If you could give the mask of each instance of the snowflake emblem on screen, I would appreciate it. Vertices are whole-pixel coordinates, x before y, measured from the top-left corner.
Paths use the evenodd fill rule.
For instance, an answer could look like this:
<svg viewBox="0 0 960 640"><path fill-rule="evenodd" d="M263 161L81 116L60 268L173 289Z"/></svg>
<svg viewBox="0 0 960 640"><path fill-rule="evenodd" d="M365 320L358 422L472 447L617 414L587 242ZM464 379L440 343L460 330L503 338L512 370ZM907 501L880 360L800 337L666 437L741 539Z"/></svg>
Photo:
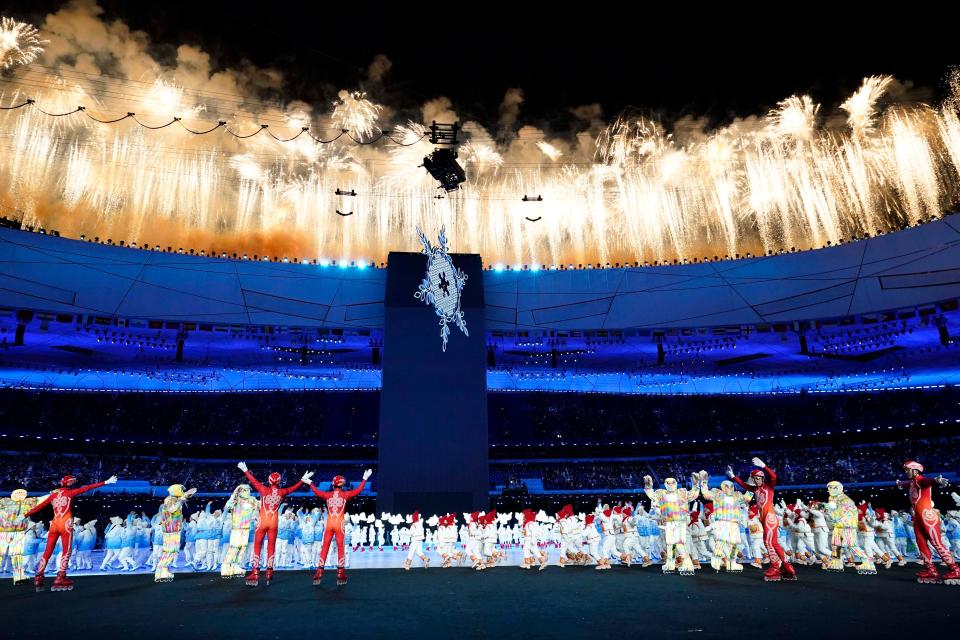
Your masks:
<svg viewBox="0 0 960 640"><path fill-rule="evenodd" d="M461 293L468 276L455 266L448 252L445 228L442 227L438 237L438 245L434 247L419 228L416 229L423 248L423 253L428 256L426 274L414 296L428 305L432 305L440 319L442 350L445 351L450 333L449 323L455 324L467 337L469 335L461 306Z"/></svg>

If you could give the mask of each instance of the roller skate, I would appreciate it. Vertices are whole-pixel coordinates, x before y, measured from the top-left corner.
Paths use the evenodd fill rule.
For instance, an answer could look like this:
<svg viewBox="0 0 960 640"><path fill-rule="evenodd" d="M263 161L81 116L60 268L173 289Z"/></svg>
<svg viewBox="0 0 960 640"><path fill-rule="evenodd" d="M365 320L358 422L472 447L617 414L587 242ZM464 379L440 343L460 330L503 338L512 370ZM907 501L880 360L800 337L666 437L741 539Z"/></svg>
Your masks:
<svg viewBox="0 0 960 640"><path fill-rule="evenodd" d="M155 583L163 583L172 582L175 576L165 568L159 570L155 575Z"/></svg>
<svg viewBox="0 0 960 640"><path fill-rule="evenodd" d="M685 556L682 560L677 570L678 574L682 576L691 576L695 575L695 567L693 563L689 557Z"/></svg>
<svg viewBox="0 0 960 640"><path fill-rule="evenodd" d="M796 572L792 564L785 562L781 567L782 580L789 581L796 581L797 577Z"/></svg>
<svg viewBox="0 0 960 640"><path fill-rule="evenodd" d="M866 558L856 569L858 574L863 575L876 575L877 571L876 566L872 558Z"/></svg>
<svg viewBox="0 0 960 640"><path fill-rule="evenodd" d="M65 572L59 572L56 577L51 588L51 591L71 591L73 588L73 582L67 578Z"/></svg>
<svg viewBox="0 0 960 640"><path fill-rule="evenodd" d="M934 565L931 563L926 565L924 569L916 574L917 582L923 584L939 584L942 582L942 578Z"/></svg>
<svg viewBox="0 0 960 640"><path fill-rule="evenodd" d="M770 566L764 574L764 580L767 582L776 582L781 581L782 577L781 567L777 565L771 564Z"/></svg>
<svg viewBox="0 0 960 640"><path fill-rule="evenodd" d="M948 585L955 586L960 586L960 568L957 564L953 564L949 569L947 573L942 578L944 583Z"/></svg>

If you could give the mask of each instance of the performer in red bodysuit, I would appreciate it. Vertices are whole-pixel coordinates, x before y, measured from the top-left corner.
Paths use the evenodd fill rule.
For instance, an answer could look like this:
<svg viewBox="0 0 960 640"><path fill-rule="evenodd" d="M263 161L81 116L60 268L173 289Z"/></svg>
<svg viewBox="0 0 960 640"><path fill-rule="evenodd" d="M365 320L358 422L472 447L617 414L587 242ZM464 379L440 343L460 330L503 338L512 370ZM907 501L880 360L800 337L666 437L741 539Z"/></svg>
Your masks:
<svg viewBox="0 0 960 640"><path fill-rule="evenodd" d="M34 584L37 591L44 591L44 572L56 545L56 540L60 538L62 551L60 565L51 591L65 591L72 590L74 584L66 576L71 553L74 528L72 509L73 499L78 496L89 491L117 481L117 477L113 476L102 482L71 489L77 480L73 475L67 475L62 478L60 488L54 490L41 502L25 514L26 518L32 516L50 504L53 508L54 516L50 524L46 547L35 574Z"/></svg>
<svg viewBox="0 0 960 640"><path fill-rule="evenodd" d="M778 540L779 519L774 510L774 492L777 480L777 476L773 470L766 466L764 462L755 456L751 461L758 469L753 470L750 475L750 484L746 483L736 476L732 468L728 466L727 475L743 489L754 494L754 499L760 511L760 518L763 530L763 539L770 561L770 566L764 575L765 581L796 580L796 574L792 565L788 562Z"/></svg>
<svg viewBox="0 0 960 640"><path fill-rule="evenodd" d="M278 532L278 511L284 497L300 488L304 482L309 482L314 473L308 472L295 484L286 488L279 487L281 477L279 473L275 472L270 473L268 480L269 486L262 485L249 471L244 461L237 465L260 495L260 503L259 522L256 529L254 540L252 570L246 575L245 580L247 586L257 587L259 582L259 568L263 539L266 534L267 540L267 556L266 585L270 584L273 578L275 549Z"/></svg>
<svg viewBox="0 0 960 640"><path fill-rule="evenodd" d="M343 585L347 582L344 564L344 522L346 514L346 505L349 500L362 492L368 478L373 474L371 469L364 472L362 481L357 488L347 491L342 490L345 480L340 474L332 479L332 492L321 491L311 484L310 487L314 494L326 501L327 509L327 516L317 568L313 580L313 586L319 585L323 576L326 559L332 537L336 537L338 561L337 585Z"/></svg>
<svg viewBox="0 0 960 640"><path fill-rule="evenodd" d="M907 461L903 466L909 480L905 482L898 479L896 484L901 488L908 487L910 500L914 506L913 522L918 550L925 566L924 570L916 574L918 582L933 584L943 582L950 585L960 585L960 570L947 545L943 542L940 528L941 521L932 501L932 486L946 487L948 482L942 477L928 478L921 475L924 469L922 465L914 461ZM941 559L948 566L948 571L942 579L933 562L930 545L936 550Z"/></svg>

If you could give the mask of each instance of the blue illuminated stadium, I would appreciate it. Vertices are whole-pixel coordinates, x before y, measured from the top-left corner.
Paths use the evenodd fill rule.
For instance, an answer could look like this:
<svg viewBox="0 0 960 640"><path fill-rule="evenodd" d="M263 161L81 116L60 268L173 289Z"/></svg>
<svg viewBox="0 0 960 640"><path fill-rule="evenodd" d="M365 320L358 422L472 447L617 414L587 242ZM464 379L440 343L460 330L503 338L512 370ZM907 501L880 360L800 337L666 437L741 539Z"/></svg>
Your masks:
<svg viewBox="0 0 960 640"><path fill-rule="evenodd" d="M935 388L956 382L956 341L951 334L960 293L960 236L952 217L896 233L820 250L758 258L685 265L592 270L484 271L488 390L696 394L829 392L889 388ZM126 248L0 229L3 359L0 383L13 388L182 392L380 388L383 327L386 269L230 260ZM19 325L24 329L22 344L14 346Z"/></svg>

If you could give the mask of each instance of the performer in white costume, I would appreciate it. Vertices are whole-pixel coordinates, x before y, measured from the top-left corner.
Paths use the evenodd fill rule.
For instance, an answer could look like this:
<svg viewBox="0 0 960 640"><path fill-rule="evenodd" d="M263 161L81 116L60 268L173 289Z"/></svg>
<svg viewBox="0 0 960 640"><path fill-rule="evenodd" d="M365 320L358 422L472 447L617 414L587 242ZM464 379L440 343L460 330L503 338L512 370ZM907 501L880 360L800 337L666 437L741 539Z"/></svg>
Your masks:
<svg viewBox="0 0 960 640"><path fill-rule="evenodd" d="M635 558L640 557L645 564L649 563L649 558L645 555L638 532L637 522L631 507L628 506L621 511L622 519L621 529L623 534L622 551L620 557L621 561L629 568L632 564Z"/></svg>
<svg viewBox="0 0 960 640"><path fill-rule="evenodd" d="M414 556L420 558L425 569L429 567L429 559L425 554L423 550L423 545L425 537L424 528L424 524L420 516L419 511L415 511L409 519L410 526L411 542L406 558L403 565L404 570L410 570Z"/></svg>
<svg viewBox="0 0 960 640"><path fill-rule="evenodd" d="M482 541L482 524L479 512L474 512L466 515L468 522L468 526L466 548L466 553L472 564L472 568L476 570L483 570L485 566L483 558Z"/></svg>
<svg viewBox="0 0 960 640"><path fill-rule="evenodd" d="M451 567L453 562L460 560L461 555L455 548L457 536L456 517L454 514L447 514L439 518L437 532L437 551L441 558L441 567L446 568Z"/></svg>
<svg viewBox="0 0 960 640"><path fill-rule="evenodd" d="M894 538L894 523L883 508L877 508L875 511L875 523L874 528L876 532L876 541L878 546L884 555L887 568L891 566L895 558L899 566L905 566L906 562L896 546Z"/></svg>
<svg viewBox="0 0 960 640"><path fill-rule="evenodd" d="M813 549L820 561L822 566L826 567L829 563L831 554L830 543L830 532L825 512L820 507L820 503L812 501L808 507L808 511L810 518L810 524L814 539Z"/></svg>

